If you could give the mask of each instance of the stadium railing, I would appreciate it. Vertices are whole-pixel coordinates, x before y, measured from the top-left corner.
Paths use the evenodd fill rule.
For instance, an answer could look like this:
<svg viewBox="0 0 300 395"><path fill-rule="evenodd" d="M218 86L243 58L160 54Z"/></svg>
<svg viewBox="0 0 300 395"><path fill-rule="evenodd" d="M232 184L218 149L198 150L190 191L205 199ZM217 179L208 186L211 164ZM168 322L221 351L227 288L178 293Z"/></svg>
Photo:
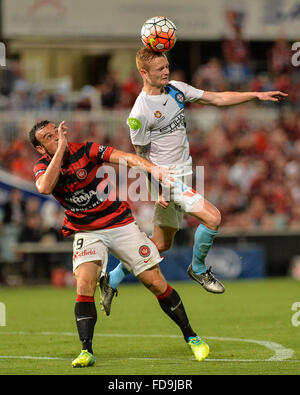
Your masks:
<svg viewBox="0 0 300 395"><path fill-rule="evenodd" d="M243 258L241 251L261 250L263 255L264 275L269 276L283 276L288 275L291 264L294 259L300 255L299 241L300 229L281 231L276 230L272 231L260 230L242 231L238 230L234 231L227 231L221 229L219 235L215 238L213 249L224 248L239 251L239 255L241 262ZM53 244L49 243L44 244L31 242L19 243L16 247L16 252L24 254L68 254L72 255L72 242L68 241L61 241ZM176 245L166 254L166 260L170 260L174 263L178 257L181 262L178 265L181 271L184 263L180 257L189 255L186 250L192 248L186 245L180 246ZM176 267L172 263L172 271L170 275L177 279ZM252 269L256 262L249 262ZM182 249L184 254L180 253Z"/></svg>
<svg viewBox="0 0 300 395"><path fill-rule="evenodd" d="M112 137L116 136L123 130L127 131L126 120L131 109L117 110L108 110L104 109L97 111L4 111L0 111L0 139L4 139L7 143L11 142L21 134L25 137L24 132L29 131L34 124L40 120L46 119L58 123L65 119L70 125L77 123L93 123L100 128L102 134ZM200 127L205 131L212 127L220 121L225 111L229 113L230 117L242 116L241 108L229 108L221 110L213 107L201 107L203 108L186 110L185 113L189 128L194 127ZM279 118L280 114L276 108L259 107L251 104L246 107L246 116L253 124L264 124L269 123ZM83 127L83 139L85 132ZM70 133L72 129L70 126Z"/></svg>

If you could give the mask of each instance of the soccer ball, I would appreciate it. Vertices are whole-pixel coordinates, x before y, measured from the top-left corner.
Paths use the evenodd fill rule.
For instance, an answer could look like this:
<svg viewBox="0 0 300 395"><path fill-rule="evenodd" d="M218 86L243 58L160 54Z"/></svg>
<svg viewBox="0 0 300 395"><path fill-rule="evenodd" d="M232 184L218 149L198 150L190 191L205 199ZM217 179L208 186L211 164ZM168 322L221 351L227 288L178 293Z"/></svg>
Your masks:
<svg viewBox="0 0 300 395"><path fill-rule="evenodd" d="M146 47L155 51L156 52L164 52L170 50L175 45L176 39L176 27L174 23L167 18L162 16L160 16L151 18L144 23L141 30L141 39L143 43Z"/></svg>

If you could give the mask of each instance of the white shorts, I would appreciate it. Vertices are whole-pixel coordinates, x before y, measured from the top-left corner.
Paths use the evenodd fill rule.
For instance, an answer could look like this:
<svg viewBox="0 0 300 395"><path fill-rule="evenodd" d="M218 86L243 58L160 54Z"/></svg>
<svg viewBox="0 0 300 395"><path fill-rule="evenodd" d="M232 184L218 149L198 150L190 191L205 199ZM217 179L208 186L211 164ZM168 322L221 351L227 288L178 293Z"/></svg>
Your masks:
<svg viewBox="0 0 300 395"><path fill-rule="evenodd" d="M153 223L156 225L163 227L168 227L173 228L179 230L184 216L184 212L173 202L171 201L166 209L156 204L154 208L154 212Z"/></svg>
<svg viewBox="0 0 300 395"><path fill-rule="evenodd" d="M110 253L116 258L120 260L128 271L137 276L146 270L156 265L164 259L160 255L154 243L149 239L145 233L140 230L135 221L127 225L115 228L89 231L76 232L73 244L73 272L81 264L85 262L98 261L102 261L102 272L106 270L108 258L108 253Z"/></svg>
<svg viewBox="0 0 300 395"><path fill-rule="evenodd" d="M169 189L165 188L165 192L164 196L171 202L166 209L156 204L154 211L154 224L161 226L165 226L179 229L184 215L186 213L192 213L194 207L199 201L204 200L201 194L200 194L191 187L192 183L192 173L185 176L176 176L174 181ZM158 196L158 183L152 183L148 182L148 187L153 200L157 200ZM190 167L192 163L188 163Z"/></svg>

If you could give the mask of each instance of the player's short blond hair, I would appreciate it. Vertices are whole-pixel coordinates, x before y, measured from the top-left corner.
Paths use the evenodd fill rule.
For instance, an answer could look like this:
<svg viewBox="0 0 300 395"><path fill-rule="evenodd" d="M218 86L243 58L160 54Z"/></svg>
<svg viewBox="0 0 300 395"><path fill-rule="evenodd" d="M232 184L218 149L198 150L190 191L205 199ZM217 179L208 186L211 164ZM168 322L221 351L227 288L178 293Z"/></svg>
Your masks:
<svg viewBox="0 0 300 395"><path fill-rule="evenodd" d="M144 69L148 71L149 69L149 65L153 59L160 57L165 57L167 56L163 53L156 52L145 47L139 49L136 55L136 65L138 70Z"/></svg>

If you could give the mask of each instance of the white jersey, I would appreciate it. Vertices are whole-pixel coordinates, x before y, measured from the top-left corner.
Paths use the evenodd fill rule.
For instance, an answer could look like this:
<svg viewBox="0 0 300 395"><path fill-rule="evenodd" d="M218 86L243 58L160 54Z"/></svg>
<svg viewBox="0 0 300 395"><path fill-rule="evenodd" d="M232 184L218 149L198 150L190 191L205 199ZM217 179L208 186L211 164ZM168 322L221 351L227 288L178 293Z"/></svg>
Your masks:
<svg viewBox="0 0 300 395"><path fill-rule="evenodd" d="M205 91L195 88L183 82L175 81L170 81L164 88L164 93L159 95L147 95L143 89L139 94L128 118L127 123L130 129L130 133L132 144L144 146L150 144L150 152L149 159L154 163L158 165L183 165L187 163L191 163L189 144L187 136L184 109L185 101L194 102L200 99Z"/></svg>

